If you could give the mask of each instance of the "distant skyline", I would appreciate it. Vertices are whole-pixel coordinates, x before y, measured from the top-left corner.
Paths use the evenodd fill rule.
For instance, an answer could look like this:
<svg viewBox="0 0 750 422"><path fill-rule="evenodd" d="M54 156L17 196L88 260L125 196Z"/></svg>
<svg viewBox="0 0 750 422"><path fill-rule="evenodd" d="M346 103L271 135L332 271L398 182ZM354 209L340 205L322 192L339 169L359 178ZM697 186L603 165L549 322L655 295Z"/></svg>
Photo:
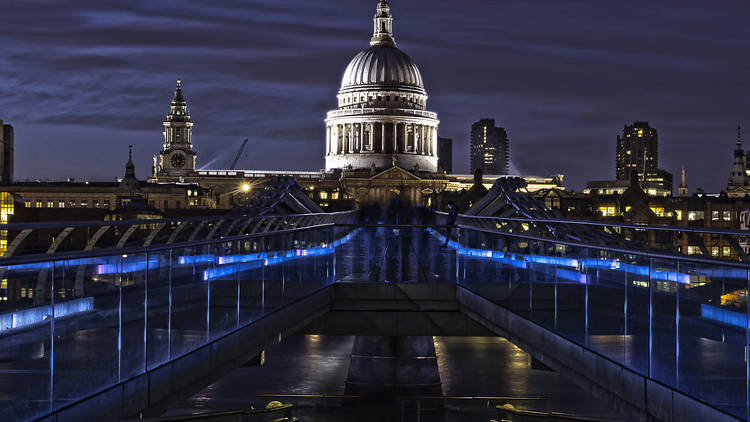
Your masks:
<svg viewBox="0 0 750 422"><path fill-rule="evenodd" d="M177 79L181 79L195 126L193 137L199 166L226 167L244 138L251 139L238 167L255 169L312 170L323 168L325 112L336 107L336 95L345 66L355 54L369 45L375 0L313 2L298 0L222 1L219 5L196 1L7 0L2 4L3 28L0 32L0 119L15 126L16 178L109 180L122 175L130 143L139 179L150 175L151 158L162 146L161 126ZM492 118L509 132L511 167L524 175L566 174L566 187L580 191L587 180L615 179L615 140L625 124L647 120L659 133L659 165L679 178L680 165L685 164L690 192L699 187L715 192L727 186L738 125L750 126L750 57L745 53L750 41L750 28L746 24L750 4L744 1L704 2L502 1L391 0L397 46L410 55L421 69L429 97L428 108L440 114L440 136L453 138L454 172L468 174L470 126L481 118Z"/></svg>

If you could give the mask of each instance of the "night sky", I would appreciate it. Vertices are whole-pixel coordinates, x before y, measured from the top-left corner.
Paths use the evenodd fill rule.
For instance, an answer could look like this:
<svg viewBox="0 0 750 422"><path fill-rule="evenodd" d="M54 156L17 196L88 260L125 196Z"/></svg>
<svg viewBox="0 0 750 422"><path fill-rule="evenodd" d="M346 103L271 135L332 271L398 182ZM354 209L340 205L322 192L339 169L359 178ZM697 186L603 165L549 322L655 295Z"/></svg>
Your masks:
<svg viewBox="0 0 750 422"><path fill-rule="evenodd" d="M194 122L194 143L200 166L226 168L244 137L251 141L238 167L258 169L294 169L317 170L323 167L325 112L336 107L335 96L346 64L369 43L376 0L296 0L220 1L4 0L0 5L0 118L16 128L16 179L64 179L110 180L122 174L129 144L133 144L137 175L144 179L162 143L161 127L177 78L181 79ZM673 173L678 185L680 164L686 164L691 191L699 186L714 192L726 187L738 124L748 125L746 146L750 146L750 1L667 1L391 0L397 46L411 56L420 67L429 96L428 109L440 114L440 135L454 138L454 172L468 173L468 141L470 124L482 117L492 117L510 133L512 167L524 175L566 174L566 186L580 191L587 180L613 179L616 136L626 124L645 119L659 130L660 166Z"/></svg>

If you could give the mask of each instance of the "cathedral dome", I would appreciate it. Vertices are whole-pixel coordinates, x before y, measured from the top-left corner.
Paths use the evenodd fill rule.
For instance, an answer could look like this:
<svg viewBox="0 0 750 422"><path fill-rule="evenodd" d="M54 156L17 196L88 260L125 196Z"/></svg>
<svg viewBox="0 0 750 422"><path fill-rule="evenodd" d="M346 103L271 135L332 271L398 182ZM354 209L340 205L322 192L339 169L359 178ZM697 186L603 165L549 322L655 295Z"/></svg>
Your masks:
<svg viewBox="0 0 750 422"><path fill-rule="evenodd" d="M384 87L395 89L415 90L420 93L425 93L421 74L416 64L408 55L392 45L374 45L356 55L348 65L342 79L341 88L341 93L354 90Z"/></svg>
<svg viewBox="0 0 750 422"><path fill-rule="evenodd" d="M373 34L370 40L370 47L358 53L346 67L337 97L338 109L329 111L326 117L326 170L344 169L373 171L387 169L395 166L414 171L434 173L438 171L437 141L438 115L426 109L428 96L424 88L422 76L417 66L409 56L397 48L393 31L393 21L388 0L379 0L373 21Z"/></svg>

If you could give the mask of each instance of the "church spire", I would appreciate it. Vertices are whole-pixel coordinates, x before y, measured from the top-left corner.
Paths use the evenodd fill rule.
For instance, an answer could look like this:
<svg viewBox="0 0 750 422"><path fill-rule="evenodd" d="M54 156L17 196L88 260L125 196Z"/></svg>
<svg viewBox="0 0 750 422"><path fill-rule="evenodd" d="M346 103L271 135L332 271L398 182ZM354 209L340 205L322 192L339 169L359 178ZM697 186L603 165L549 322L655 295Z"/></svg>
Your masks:
<svg viewBox="0 0 750 422"><path fill-rule="evenodd" d="M394 46L395 42L392 25L393 21L388 0L380 0L378 4L376 13L374 19L374 32L370 42L371 46Z"/></svg>
<svg viewBox="0 0 750 422"><path fill-rule="evenodd" d="M129 159L127 163L126 162L126 167L125 178L135 178L135 168L134 164L132 160L132 145L129 145Z"/></svg>
<svg viewBox="0 0 750 422"><path fill-rule="evenodd" d="M681 185L679 186L685 186L686 184L686 178L685 167L686 166L682 165L681 172Z"/></svg>
<svg viewBox="0 0 750 422"><path fill-rule="evenodd" d="M190 121L190 117L189 113L187 109L186 101L183 94L181 86L181 80L178 79L172 101L171 100L170 112L166 118L170 121Z"/></svg>
<svg viewBox="0 0 750 422"><path fill-rule="evenodd" d="M746 157L745 152L742 148L741 128L739 125L737 129L738 130L737 147L734 153L734 162L727 187L745 186L748 182L748 178L746 172Z"/></svg>
<svg viewBox="0 0 750 422"><path fill-rule="evenodd" d="M742 148L741 130L741 126L738 126L737 129L738 134L737 143L737 150L741 150Z"/></svg>
<svg viewBox="0 0 750 422"><path fill-rule="evenodd" d="M689 196L689 190L686 181L686 173L684 164L683 163L681 170L681 182L678 188L678 196L682 197Z"/></svg>

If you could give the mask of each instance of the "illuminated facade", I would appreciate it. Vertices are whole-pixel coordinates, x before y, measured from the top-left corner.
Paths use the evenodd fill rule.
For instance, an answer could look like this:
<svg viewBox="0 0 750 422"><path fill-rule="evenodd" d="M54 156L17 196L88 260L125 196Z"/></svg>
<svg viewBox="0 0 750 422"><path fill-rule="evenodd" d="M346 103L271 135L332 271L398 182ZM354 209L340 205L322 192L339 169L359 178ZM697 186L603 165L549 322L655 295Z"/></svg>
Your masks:
<svg viewBox="0 0 750 422"><path fill-rule="evenodd" d="M195 154L191 137L192 122L179 84L172 101L171 111L165 122L164 143L158 163L154 163L151 181L161 183L193 183L211 191L212 206L220 210L241 207L268 178L291 175L313 200L326 211L349 209L370 202L387 203L395 199L428 206L435 194L465 191L473 186L473 175L451 175L452 163L449 142L442 144L448 155L448 162L439 160L441 149L438 142L438 122L436 113L427 110L427 95L420 71L412 59L396 47L393 32L393 19L388 1L380 0L377 5L370 47L357 54L345 70L338 95L338 108L327 113L324 151L325 167L324 171L207 169L195 170ZM501 140L494 155L498 164L485 171L487 186L491 186L495 176L507 174L508 164L507 135L499 128ZM562 174L549 177L526 177L530 190L545 188L562 189ZM193 161L179 159L173 164L173 156L192 157ZM439 170L439 162L443 163L443 170Z"/></svg>
<svg viewBox="0 0 750 422"><path fill-rule="evenodd" d="M383 0L378 3L374 24L374 30L369 47L355 56L346 68L338 95L338 109L328 112L326 120L326 170L344 169L355 170L386 169L396 165L405 169L421 171L438 172L437 138L438 126L437 114L426 110L427 96L420 71L412 59L396 47L393 32L393 20L388 2Z"/></svg>
<svg viewBox="0 0 750 422"><path fill-rule="evenodd" d="M509 142L507 134L504 128L495 126L495 119L482 119L472 125L471 134L471 147L470 156L472 173L478 169L482 170L484 174L509 175Z"/></svg>
<svg viewBox="0 0 750 422"><path fill-rule="evenodd" d="M40 221L49 220L48 212L59 214L61 218L77 220L79 215L88 219L95 219L130 203L137 197L144 203L144 207L152 208L161 212L194 209L209 209L214 207L209 190L195 184L181 183L148 183L136 179L134 163L129 155L124 178L111 182L76 182L71 180L67 182L18 182L4 188L17 196L26 217L22 216L13 222L28 221Z"/></svg>
<svg viewBox="0 0 750 422"><path fill-rule="evenodd" d="M634 169L642 179L644 173L655 171L658 169L658 134L656 129L651 127L648 122L636 122L632 125L625 125L622 134L617 136L616 160L616 180L629 180Z"/></svg>
<svg viewBox="0 0 750 422"><path fill-rule="evenodd" d="M155 156L152 172L156 175L173 176L186 176L191 174L195 171L197 154L192 147L192 129L193 123L187 107L186 101L183 95L180 80L178 81L171 104L170 111L163 124L164 128L163 134L164 138L163 147L159 154L158 163Z"/></svg>
<svg viewBox="0 0 750 422"><path fill-rule="evenodd" d="M736 146L734 153L734 157L732 169L728 178L727 193L730 197L743 197L748 194L750 194L750 186L748 186L750 179L748 172L747 157L742 146L741 129L738 125L737 131L738 131Z"/></svg>

